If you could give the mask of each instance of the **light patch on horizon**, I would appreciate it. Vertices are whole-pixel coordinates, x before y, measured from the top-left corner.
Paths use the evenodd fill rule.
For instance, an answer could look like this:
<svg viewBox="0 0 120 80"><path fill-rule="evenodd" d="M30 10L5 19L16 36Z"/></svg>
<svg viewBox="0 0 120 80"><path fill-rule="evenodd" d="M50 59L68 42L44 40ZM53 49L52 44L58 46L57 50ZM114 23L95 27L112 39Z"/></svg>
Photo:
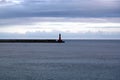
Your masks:
<svg viewBox="0 0 120 80"><path fill-rule="evenodd" d="M90 23L86 22L88 23L84 22L37 22L31 25L16 25L7 27L6 25L6 27L2 27L0 28L0 32L11 33L15 33L24 34L28 32L48 32L48 33L56 31L59 32L75 33L81 33L94 32L92 33L97 32L102 32L109 33L116 32L120 32L120 23Z"/></svg>

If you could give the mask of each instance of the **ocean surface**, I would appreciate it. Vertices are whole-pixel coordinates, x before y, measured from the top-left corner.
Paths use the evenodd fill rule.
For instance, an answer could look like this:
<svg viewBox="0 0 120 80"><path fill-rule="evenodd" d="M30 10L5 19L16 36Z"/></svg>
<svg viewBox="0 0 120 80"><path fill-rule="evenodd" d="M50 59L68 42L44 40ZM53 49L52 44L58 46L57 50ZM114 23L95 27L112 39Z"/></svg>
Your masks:
<svg viewBox="0 0 120 80"><path fill-rule="evenodd" d="M66 42L64 43L0 43L0 80L120 80L120 40L66 40Z"/></svg>

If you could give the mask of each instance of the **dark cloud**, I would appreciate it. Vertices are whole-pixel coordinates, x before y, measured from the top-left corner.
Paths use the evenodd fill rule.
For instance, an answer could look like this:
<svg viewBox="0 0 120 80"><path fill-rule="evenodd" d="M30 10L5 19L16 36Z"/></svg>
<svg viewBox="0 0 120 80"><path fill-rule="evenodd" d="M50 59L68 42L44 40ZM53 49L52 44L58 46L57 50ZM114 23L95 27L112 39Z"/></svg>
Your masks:
<svg viewBox="0 0 120 80"><path fill-rule="evenodd" d="M22 1L16 4L15 2L14 4L14 1L12 2L6 2L7 5L7 3L11 3L12 5L0 6L0 18L8 18L25 17L120 17L120 10L119 6L120 2L119 0L108 0L110 1L104 0L99 1L97 0L83 0L85 1L81 0L23 0L25 1L21 0L16 0L18 1ZM1 5L4 1L4 5L5 5L5 1L4 0L0 1L2 2Z"/></svg>

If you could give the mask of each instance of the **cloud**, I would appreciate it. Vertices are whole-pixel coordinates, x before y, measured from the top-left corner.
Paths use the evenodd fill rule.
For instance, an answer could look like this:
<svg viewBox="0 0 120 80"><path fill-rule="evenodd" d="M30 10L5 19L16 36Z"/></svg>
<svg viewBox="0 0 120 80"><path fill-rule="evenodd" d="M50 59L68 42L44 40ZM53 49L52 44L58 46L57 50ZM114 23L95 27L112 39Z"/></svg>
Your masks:
<svg viewBox="0 0 120 80"><path fill-rule="evenodd" d="M116 39L120 37L118 35L120 31L120 1L118 0L0 0L0 30L1 36L0 34L1 38L3 33L4 36L15 33L17 33L13 35L17 36L17 34L20 38L29 36L28 35L28 34L33 35L33 39L35 35L39 34L43 35L44 32L46 36L48 32L49 33L53 35L54 32L55 34L60 32L68 36L73 34L81 37L86 36L90 37L89 33L90 34L97 38L97 37L95 34L99 33L98 37L100 34L99 32L103 32L101 34L104 34L102 38L105 37L106 33L109 36L108 34L111 34L109 38L114 38L115 35L117 35ZM31 36L28 37L32 38ZM113 32L113 36L112 34Z"/></svg>
<svg viewBox="0 0 120 80"><path fill-rule="evenodd" d="M24 34L28 32L34 32L38 31L43 32L52 32L54 31L61 32L76 33L83 32L81 33L90 32L88 31L93 32L97 32L101 31L106 32L120 32L120 23L118 22L117 21L116 18L110 19L110 20L106 18L105 19L99 18L94 18L88 19L82 18L84 19L79 18L75 19L72 18L72 20L67 18L61 18L57 19L53 18L46 18L42 19L36 18L31 19L31 21L28 17L28 19L17 20L19 21L13 19L13 22L12 20L7 22L8 21L2 21L7 23L2 23L1 27L0 28L0 32L18 33ZM113 21L115 21L116 19L116 22Z"/></svg>
<svg viewBox="0 0 120 80"><path fill-rule="evenodd" d="M56 22L70 22L74 23L72 22L85 23L120 23L120 18L119 17L117 18L114 17L110 18L79 18L79 17L77 18L73 18L59 17L60 18L56 17L58 18L54 17L25 17L23 18L19 18L5 19L0 19L0 27L13 26L20 26L25 25L23 26L28 25L28 26L31 25L29 26L36 24L34 23L38 23L39 21L39 23L46 22L53 22L51 23Z"/></svg>
<svg viewBox="0 0 120 80"><path fill-rule="evenodd" d="M22 1L20 0L0 0L0 7L3 7L16 5L20 4Z"/></svg>
<svg viewBox="0 0 120 80"><path fill-rule="evenodd" d="M25 17L120 17L120 10L119 6L120 2L119 0L100 0L102 1L94 0L83 0L85 1L81 0L22 0L24 1L18 0L12 0L6 1L8 0L2 0L2 4L4 3L15 4L13 5L7 5L3 7L0 7L0 18L8 18ZM20 3L16 5L15 5L16 3Z"/></svg>

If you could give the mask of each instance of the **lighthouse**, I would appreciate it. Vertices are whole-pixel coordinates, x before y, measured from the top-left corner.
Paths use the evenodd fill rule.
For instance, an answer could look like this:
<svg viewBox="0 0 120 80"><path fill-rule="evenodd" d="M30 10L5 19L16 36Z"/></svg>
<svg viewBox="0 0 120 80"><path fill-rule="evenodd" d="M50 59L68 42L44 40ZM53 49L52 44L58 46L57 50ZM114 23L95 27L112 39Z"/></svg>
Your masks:
<svg viewBox="0 0 120 80"><path fill-rule="evenodd" d="M62 41L61 34L59 34L59 37L58 42L63 42L65 41Z"/></svg>

